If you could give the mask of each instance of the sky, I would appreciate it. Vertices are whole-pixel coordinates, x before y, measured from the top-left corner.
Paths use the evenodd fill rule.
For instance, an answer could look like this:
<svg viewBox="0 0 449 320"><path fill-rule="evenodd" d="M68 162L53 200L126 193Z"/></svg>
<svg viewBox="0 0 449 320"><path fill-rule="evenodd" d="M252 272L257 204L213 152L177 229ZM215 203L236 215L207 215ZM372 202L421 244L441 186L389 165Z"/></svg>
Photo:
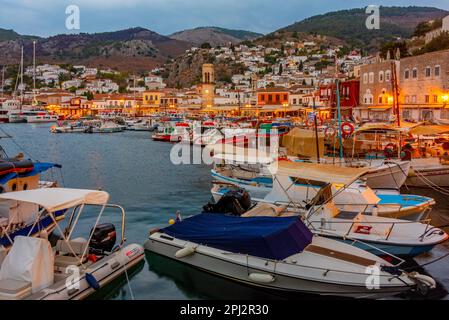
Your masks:
<svg viewBox="0 0 449 320"><path fill-rule="evenodd" d="M449 0L373 0L369 1L359 0L0 0L0 28L12 29L21 34L44 36L67 33L115 31L132 27L143 27L165 35L182 30L202 26L215 26L233 29L240 29L263 33L268 33L314 15L344 9L365 7L370 4L377 5L394 5L401 6L418 5L432 6L449 10ZM80 30L67 30L66 25L66 8L70 5L78 5L80 12Z"/></svg>

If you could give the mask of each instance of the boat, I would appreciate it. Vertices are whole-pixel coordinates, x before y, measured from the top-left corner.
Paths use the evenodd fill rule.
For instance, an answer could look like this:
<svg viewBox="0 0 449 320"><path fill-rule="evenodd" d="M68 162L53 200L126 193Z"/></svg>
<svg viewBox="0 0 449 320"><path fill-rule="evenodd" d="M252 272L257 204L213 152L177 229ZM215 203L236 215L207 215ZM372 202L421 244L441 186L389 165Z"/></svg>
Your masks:
<svg viewBox="0 0 449 320"><path fill-rule="evenodd" d="M40 111L33 110L29 111L23 112L23 116L25 117L25 121L28 123L41 123L56 122L59 120L59 116L55 114L51 114L45 111Z"/></svg>
<svg viewBox="0 0 449 320"><path fill-rule="evenodd" d="M152 139L156 141L173 142L185 142L191 140L190 133L190 125L185 122L176 122L173 127L169 122L165 122L164 126L157 129L161 130L153 135L152 134Z"/></svg>
<svg viewBox="0 0 449 320"><path fill-rule="evenodd" d="M447 241L449 235L442 230L431 225L429 220L418 222L361 214L348 214L340 211L333 203L329 202L317 209L306 212L301 215L309 229L315 234L346 242L379 256L391 255L392 260L399 257L410 258L431 251L434 247ZM284 207L265 203L260 203L240 216L242 217L265 216L275 216L280 217L300 214L296 211L291 211Z"/></svg>
<svg viewBox="0 0 449 320"><path fill-rule="evenodd" d="M89 126L86 131L86 132L91 133L111 133L122 132L124 129L124 127L115 123L111 121L107 121L107 122L102 123L99 125Z"/></svg>
<svg viewBox="0 0 449 320"><path fill-rule="evenodd" d="M298 217L240 217L227 215L204 213L179 221L168 227L152 230L144 246L147 250L218 276L253 287L277 291L355 298L382 298L392 296L419 287L436 287L432 278L416 273L407 273L383 259L366 251L335 240L313 235ZM369 283L370 269L378 272L378 285L374 291Z"/></svg>
<svg viewBox="0 0 449 320"><path fill-rule="evenodd" d="M117 205L108 204L109 194L104 191L58 188L30 190L0 194L0 200L13 201L30 204L40 208L39 214L47 214L56 225L56 229L60 234L54 236L53 246L43 232L40 237L20 236L15 237L11 248L2 261L0 269L0 299L7 300L74 300L83 299L100 290L138 264L144 259L144 248L137 244L125 245L125 210ZM79 233L76 228L81 215L87 207L100 209L98 215L94 221L91 232L86 234L86 238L73 236ZM121 215L121 227L120 240L116 246L117 232L115 226L110 223L99 224L99 220L103 215L105 209L115 209ZM63 230L59 223L55 218L55 212L72 209L67 225Z"/></svg>
<svg viewBox="0 0 449 320"><path fill-rule="evenodd" d="M368 172L369 168L354 168L342 167L326 164L318 164L302 162L294 162L282 160L270 164L270 170L273 175L273 187L259 185L242 186L230 180L224 183L215 183L211 190L213 197L217 201L230 189L230 184L242 187L249 190L254 201L275 204L287 204L295 203L302 207L313 206L321 198L332 198L336 206L339 210L353 214L361 212L368 214L375 214L384 217L405 219L415 221L423 220L429 214L432 207L435 203L434 199L427 197L415 195L401 195L399 191L378 189L374 190L369 187L360 178Z"/></svg>

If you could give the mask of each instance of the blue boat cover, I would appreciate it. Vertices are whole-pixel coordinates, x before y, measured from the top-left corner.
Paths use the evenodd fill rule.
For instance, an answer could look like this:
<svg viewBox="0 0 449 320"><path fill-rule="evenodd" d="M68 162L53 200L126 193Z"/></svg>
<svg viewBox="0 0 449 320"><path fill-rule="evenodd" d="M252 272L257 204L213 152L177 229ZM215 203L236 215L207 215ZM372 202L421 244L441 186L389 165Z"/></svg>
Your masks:
<svg viewBox="0 0 449 320"><path fill-rule="evenodd" d="M60 168L62 166L52 163L35 162L34 164L33 162L34 167L32 171L26 173L21 175L21 176L25 177L32 176L42 173L54 167L56 167Z"/></svg>
<svg viewBox="0 0 449 320"><path fill-rule="evenodd" d="M62 166L56 164L50 163L43 163L37 162L39 163L33 163L33 170L30 171L25 173L19 174L12 172L4 175L0 177L0 185L6 184L9 181L18 177L27 177L34 176L38 174L42 173L54 167L60 167Z"/></svg>
<svg viewBox="0 0 449 320"><path fill-rule="evenodd" d="M176 223L161 230L166 234L172 237L219 249L236 253L246 254L259 257L277 260L281 260L294 254L301 252L312 240L312 233L298 217L241 217L221 214L203 213Z"/></svg>

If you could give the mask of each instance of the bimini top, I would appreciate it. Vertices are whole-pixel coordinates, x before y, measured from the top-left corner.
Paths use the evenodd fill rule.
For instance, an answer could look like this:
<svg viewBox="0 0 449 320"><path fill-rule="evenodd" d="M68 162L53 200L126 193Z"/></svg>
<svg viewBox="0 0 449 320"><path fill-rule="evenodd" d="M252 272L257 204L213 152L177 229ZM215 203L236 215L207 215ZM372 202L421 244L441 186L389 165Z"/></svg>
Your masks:
<svg viewBox="0 0 449 320"><path fill-rule="evenodd" d="M349 185L369 171L369 168L353 168L345 167L329 164L321 164L300 162L282 161L278 161L270 165L269 169L272 174L277 175L285 175L306 180L340 184Z"/></svg>
<svg viewBox="0 0 449 320"><path fill-rule="evenodd" d="M313 234L310 231L298 217L249 217L251 218L209 213L203 213L176 223L162 230L167 235L180 239L203 245L235 253L246 254L253 256L277 260L282 260L292 255L303 251L305 247L311 243Z"/></svg>
<svg viewBox="0 0 449 320"><path fill-rule="evenodd" d="M33 203L45 208L49 212L53 212L73 207L81 204L94 205L106 205L109 199L109 194L104 191L87 190L79 189L57 188L41 188L39 189L27 190L23 191L11 192L0 194L0 200L12 200Z"/></svg>

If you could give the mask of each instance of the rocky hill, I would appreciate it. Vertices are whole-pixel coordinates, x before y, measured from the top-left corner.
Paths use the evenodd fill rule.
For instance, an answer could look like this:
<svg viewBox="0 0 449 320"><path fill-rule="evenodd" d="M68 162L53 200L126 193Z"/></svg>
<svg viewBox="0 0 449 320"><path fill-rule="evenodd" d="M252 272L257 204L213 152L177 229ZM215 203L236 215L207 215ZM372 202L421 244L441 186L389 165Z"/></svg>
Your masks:
<svg viewBox="0 0 449 320"><path fill-rule="evenodd" d="M398 38L407 38L411 37L416 27L420 22L438 19L449 14L449 12L441 9L429 7L420 7L413 6L409 7L380 7L380 30L370 30L366 28L365 23L368 16L365 12L365 8L337 11L311 17L281 29L276 32L292 32L324 35L344 40L348 45L360 47L369 50L377 50L382 42L390 41Z"/></svg>
<svg viewBox="0 0 449 320"><path fill-rule="evenodd" d="M56 63L83 64L101 67L107 67L130 71L141 71L149 69L183 53L186 49L190 48L191 44L164 36L152 31L142 28L132 28L124 30L91 34L84 33L76 34L65 34L44 38L38 38L36 46L36 58L39 63ZM17 64L20 58L20 47L24 45L25 61L30 62L32 58L32 38L22 36L10 31L4 33L4 39L0 38L0 61L7 64Z"/></svg>
<svg viewBox="0 0 449 320"><path fill-rule="evenodd" d="M183 41L189 42L197 46L199 46L204 43L208 43L213 47L239 43L239 42L247 40L252 40L264 35L261 34L243 30L234 30L222 28L214 27L200 27L194 29L184 30L173 34L169 36L170 38Z"/></svg>

